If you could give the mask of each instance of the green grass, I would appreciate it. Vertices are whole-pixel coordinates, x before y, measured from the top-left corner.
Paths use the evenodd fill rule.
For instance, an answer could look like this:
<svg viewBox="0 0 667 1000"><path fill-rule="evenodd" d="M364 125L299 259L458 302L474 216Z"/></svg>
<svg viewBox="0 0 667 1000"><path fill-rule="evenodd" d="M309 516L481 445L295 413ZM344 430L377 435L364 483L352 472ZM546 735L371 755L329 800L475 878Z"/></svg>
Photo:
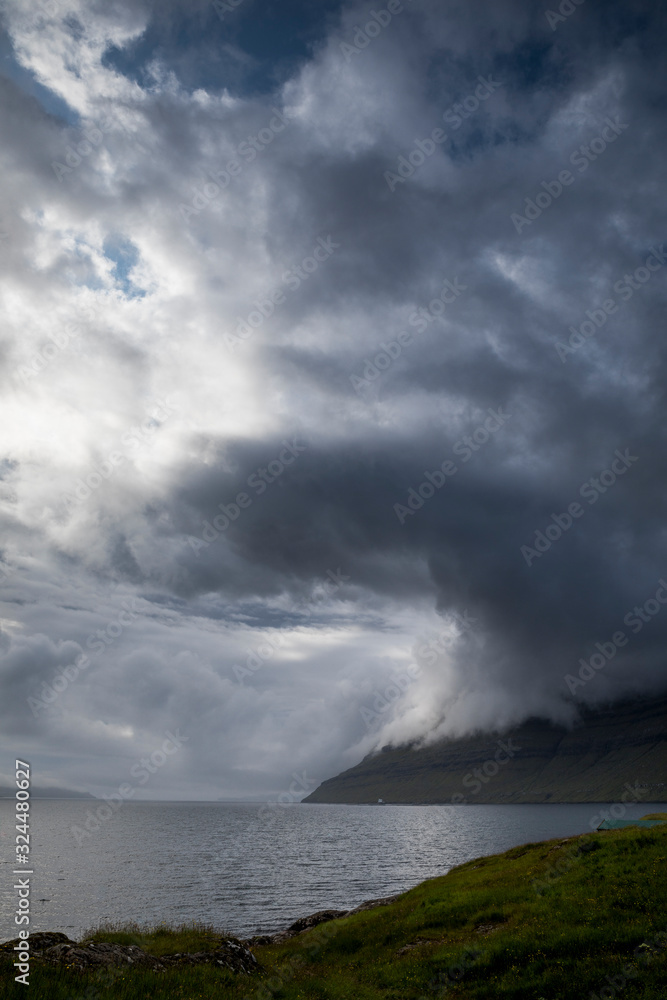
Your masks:
<svg viewBox="0 0 667 1000"><path fill-rule="evenodd" d="M169 954L214 951L229 935L209 925L195 922L175 926L162 923L151 926L134 923L118 924L102 924L93 928L87 932L81 942L107 942L122 945L135 945L156 957Z"/></svg>
<svg viewBox="0 0 667 1000"><path fill-rule="evenodd" d="M650 829L631 828L527 845L461 865L445 876L420 884L391 905L330 922L280 945L254 948L263 970L258 975L238 977L206 967L178 968L162 974L125 971L111 982L65 970L56 972L32 964L30 1000L99 1000L107 996L123 1000L216 1000L220 998L271 1000L434 1000L445 996L454 1000L587 1000L609 986L606 976L616 981L622 1000L663 1000L667 995L667 826ZM137 944L153 954L210 949L223 935L206 926L146 929L133 925L91 931L93 939ZM9 967L0 968L0 992L10 1000L24 996ZM653 951L639 948L644 942L653 946Z"/></svg>

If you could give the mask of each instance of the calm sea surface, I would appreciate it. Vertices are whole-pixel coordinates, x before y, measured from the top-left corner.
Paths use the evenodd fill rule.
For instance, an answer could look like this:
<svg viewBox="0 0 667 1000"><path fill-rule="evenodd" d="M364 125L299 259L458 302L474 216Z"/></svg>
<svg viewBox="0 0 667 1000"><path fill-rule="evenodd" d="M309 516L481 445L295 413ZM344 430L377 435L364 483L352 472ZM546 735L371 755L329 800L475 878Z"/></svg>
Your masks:
<svg viewBox="0 0 667 1000"><path fill-rule="evenodd" d="M499 852L522 843L589 831L589 823L605 806L582 805L373 806L301 805L268 808L255 804L127 803L78 846L70 827L84 825L89 802L35 800L31 803L32 930L62 931L75 938L100 921L177 922L196 920L210 922L240 937L281 929L297 918L324 908L350 908L368 899L404 891L424 879L445 874L452 867L478 856ZM15 937L14 818L13 801L0 801L0 941ZM634 818L665 807L642 804L629 808L625 818Z"/></svg>

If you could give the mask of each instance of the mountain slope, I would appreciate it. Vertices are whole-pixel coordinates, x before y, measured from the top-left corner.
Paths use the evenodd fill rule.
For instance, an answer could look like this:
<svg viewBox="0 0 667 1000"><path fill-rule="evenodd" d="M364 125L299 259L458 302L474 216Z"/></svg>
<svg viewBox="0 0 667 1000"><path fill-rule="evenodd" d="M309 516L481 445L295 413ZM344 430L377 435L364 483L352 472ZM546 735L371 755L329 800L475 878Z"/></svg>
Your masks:
<svg viewBox="0 0 667 1000"><path fill-rule="evenodd" d="M583 722L570 731L543 720L531 720L506 734L489 734L442 741L422 749L413 746L389 747L370 755L354 767L322 783L304 802L318 803L374 803L380 798L389 803L463 803L618 802L630 784L640 801L667 802L667 698L627 702L607 710L585 712Z"/></svg>
<svg viewBox="0 0 667 1000"><path fill-rule="evenodd" d="M87 799L94 800L96 797L89 793L75 791L57 787L47 788L31 787L30 792L31 798L70 799ZM0 786L0 799L11 798L15 798L17 788L9 786Z"/></svg>

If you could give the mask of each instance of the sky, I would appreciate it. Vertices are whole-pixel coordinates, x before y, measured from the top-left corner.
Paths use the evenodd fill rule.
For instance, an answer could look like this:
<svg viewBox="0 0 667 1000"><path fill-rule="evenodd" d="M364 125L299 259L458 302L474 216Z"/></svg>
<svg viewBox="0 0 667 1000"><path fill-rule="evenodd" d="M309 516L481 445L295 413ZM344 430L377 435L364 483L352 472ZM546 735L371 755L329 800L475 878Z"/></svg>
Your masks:
<svg viewBox="0 0 667 1000"><path fill-rule="evenodd" d="M665 282L667 273L665 11L652 2L569 2L551 8L524 0L394 0L384 3L223 0L5 0L0 15L0 301L0 784L12 782L15 756L31 762L34 784L108 795L129 782L140 798L211 800L300 796L380 746L509 727L535 715L573 726L587 709L664 691L667 612L665 501Z"/></svg>

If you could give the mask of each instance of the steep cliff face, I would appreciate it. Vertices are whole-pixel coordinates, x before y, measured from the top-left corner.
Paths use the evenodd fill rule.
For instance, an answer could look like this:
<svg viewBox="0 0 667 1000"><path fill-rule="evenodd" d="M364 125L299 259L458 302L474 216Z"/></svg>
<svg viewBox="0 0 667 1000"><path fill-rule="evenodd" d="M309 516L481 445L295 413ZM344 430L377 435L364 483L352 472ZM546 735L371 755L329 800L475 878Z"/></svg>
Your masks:
<svg viewBox="0 0 667 1000"><path fill-rule="evenodd" d="M404 747L386 748L365 758L356 766L322 783L304 802L335 803L375 803L381 798L387 803L466 803L620 802L629 785L640 802L667 802L667 697L657 699L622 704L605 711L587 712L582 723L570 731L541 720L532 720L507 733L487 734L440 742L426 748Z"/></svg>

